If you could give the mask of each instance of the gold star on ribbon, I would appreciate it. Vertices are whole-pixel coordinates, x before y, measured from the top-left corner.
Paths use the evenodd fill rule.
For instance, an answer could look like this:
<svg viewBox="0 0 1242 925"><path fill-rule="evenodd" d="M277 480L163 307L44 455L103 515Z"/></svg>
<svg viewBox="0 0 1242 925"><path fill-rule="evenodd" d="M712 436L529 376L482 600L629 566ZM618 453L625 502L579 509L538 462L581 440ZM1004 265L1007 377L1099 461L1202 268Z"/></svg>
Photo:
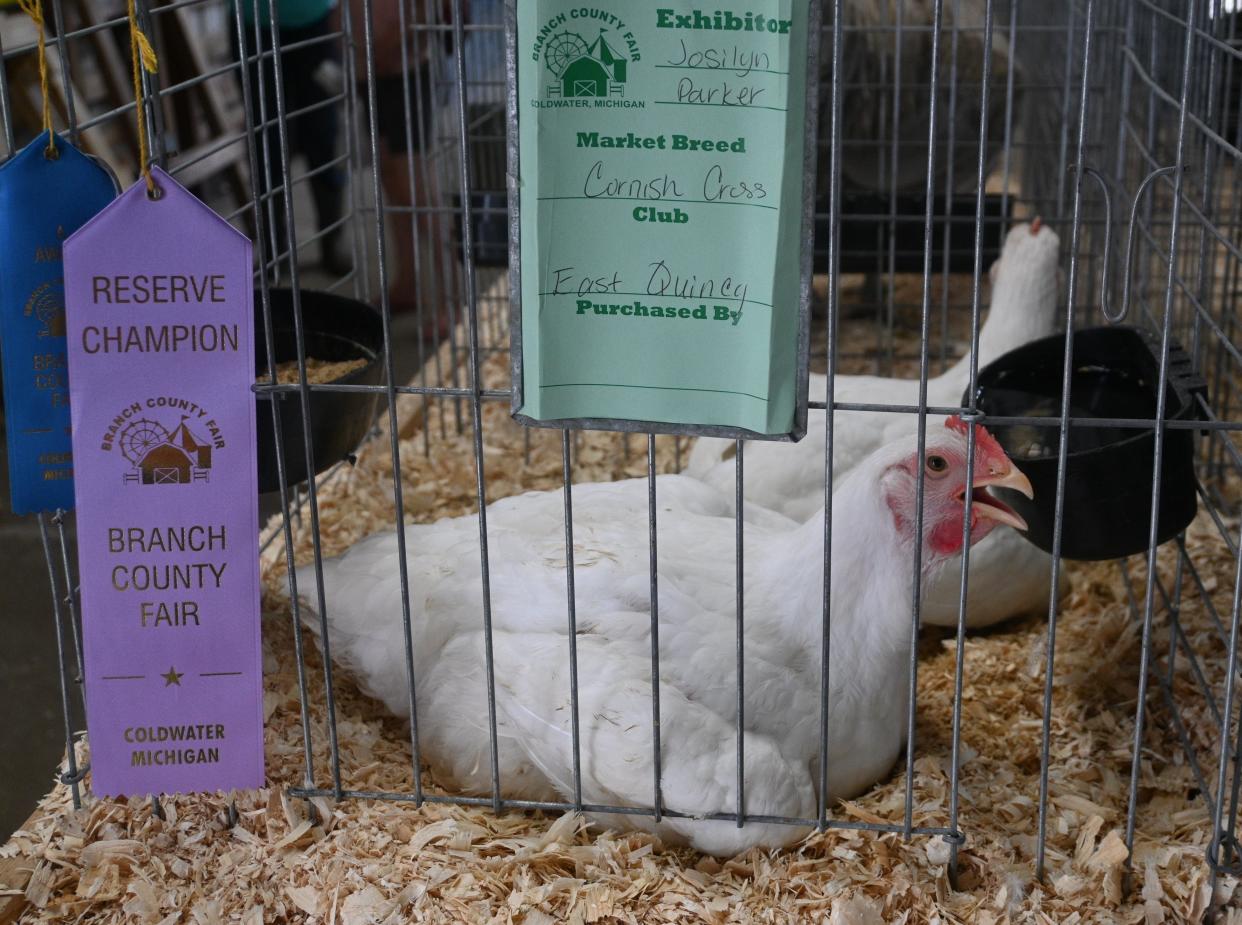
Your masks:
<svg viewBox="0 0 1242 925"><path fill-rule="evenodd" d="M165 685L166 687L174 685L179 686L184 673L180 673L176 672L174 667L170 666L169 671L160 675L165 681Z"/></svg>

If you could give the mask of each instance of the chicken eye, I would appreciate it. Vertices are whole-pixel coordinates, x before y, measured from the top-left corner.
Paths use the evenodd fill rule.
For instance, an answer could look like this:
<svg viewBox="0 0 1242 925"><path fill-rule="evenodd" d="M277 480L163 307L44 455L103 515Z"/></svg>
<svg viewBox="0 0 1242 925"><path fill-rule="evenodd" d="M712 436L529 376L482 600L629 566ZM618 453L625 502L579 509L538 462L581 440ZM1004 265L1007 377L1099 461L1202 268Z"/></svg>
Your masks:
<svg viewBox="0 0 1242 925"><path fill-rule="evenodd" d="M937 455L932 455L927 458L926 466L929 472L938 474L945 472L948 468L948 462L944 457Z"/></svg>

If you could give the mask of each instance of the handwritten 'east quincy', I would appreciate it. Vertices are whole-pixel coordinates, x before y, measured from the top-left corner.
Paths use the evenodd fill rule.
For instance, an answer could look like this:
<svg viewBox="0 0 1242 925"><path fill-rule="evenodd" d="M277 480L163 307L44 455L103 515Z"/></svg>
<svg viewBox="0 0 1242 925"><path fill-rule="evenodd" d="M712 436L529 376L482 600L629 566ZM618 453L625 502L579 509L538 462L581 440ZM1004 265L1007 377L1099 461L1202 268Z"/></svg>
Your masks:
<svg viewBox="0 0 1242 925"><path fill-rule="evenodd" d="M651 271L646 283L645 295L695 300L718 298L738 302L736 310L724 305L708 305L702 302L698 307L650 305L637 301L618 303L597 303L582 296L608 294L628 294L619 270L603 276L578 274L572 266L555 269L552 295L577 295L576 314L615 315L630 317L723 321L736 325L740 322L748 293L748 284L729 276L719 280L713 278L701 279L696 275L683 276L673 272L664 259L650 263Z"/></svg>

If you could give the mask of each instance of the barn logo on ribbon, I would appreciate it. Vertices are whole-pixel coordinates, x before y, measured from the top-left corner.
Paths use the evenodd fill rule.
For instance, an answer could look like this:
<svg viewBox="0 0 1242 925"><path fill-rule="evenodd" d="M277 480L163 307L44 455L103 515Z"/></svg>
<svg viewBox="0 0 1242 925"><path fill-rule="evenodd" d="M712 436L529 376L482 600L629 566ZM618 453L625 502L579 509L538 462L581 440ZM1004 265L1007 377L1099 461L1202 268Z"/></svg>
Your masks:
<svg viewBox="0 0 1242 925"><path fill-rule="evenodd" d="M43 282L32 291L25 304L23 313L24 317L36 319L40 326L36 337L64 337L66 333L64 283L62 278ZM65 238L64 226L57 226L57 244L36 247L34 258L35 263L50 263L62 261L61 241Z"/></svg>
<svg viewBox="0 0 1242 925"><path fill-rule="evenodd" d="M39 324L38 337L65 337L66 331L63 279L41 283L31 294L25 304L24 317L36 319Z"/></svg>
<svg viewBox="0 0 1242 925"><path fill-rule="evenodd" d="M215 452L224 448L225 442L216 421L196 403L182 399L160 397L132 403L115 416L100 445L103 450L116 453L125 464L121 479L125 485L188 485L209 482Z"/></svg>

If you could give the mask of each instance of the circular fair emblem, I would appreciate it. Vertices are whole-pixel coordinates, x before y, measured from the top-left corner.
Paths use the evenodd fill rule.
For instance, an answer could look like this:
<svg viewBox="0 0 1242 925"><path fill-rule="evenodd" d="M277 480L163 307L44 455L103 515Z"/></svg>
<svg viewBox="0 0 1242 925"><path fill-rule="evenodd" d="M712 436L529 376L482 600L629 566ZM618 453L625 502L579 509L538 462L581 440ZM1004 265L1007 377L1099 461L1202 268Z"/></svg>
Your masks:
<svg viewBox="0 0 1242 925"><path fill-rule="evenodd" d="M100 442L101 450L114 454L123 465L122 482L126 485L171 485L209 482L215 452L224 449L226 444L219 426L208 410L187 399L173 396L156 396L133 402L121 409L110 422Z"/></svg>
<svg viewBox="0 0 1242 925"><path fill-rule="evenodd" d="M541 97L551 100L624 100L631 65L641 60L637 42L631 30L616 14L609 11L583 7L552 16L539 31L532 48L532 59L542 63Z"/></svg>

